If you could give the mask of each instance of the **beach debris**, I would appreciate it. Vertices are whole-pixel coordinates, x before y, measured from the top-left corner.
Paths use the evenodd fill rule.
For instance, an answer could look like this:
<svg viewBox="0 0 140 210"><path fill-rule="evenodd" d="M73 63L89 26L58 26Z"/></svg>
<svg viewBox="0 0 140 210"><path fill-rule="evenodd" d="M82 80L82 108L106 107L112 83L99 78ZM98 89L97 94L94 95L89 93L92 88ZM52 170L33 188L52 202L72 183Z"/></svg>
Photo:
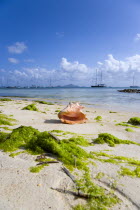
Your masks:
<svg viewBox="0 0 140 210"><path fill-rule="evenodd" d="M53 157L54 159L54 155L51 153L44 153L42 154L38 156L37 155L36 161L37 161L41 159L45 159L47 157L45 156Z"/></svg>
<svg viewBox="0 0 140 210"><path fill-rule="evenodd" d="M67 168L63 167L62 168L62 169L66 175L70 177L73 182L76 183L76 178L71 174Z"/></svg>
<svg viewBox="0 0 140 210"><path fill-rule="evenodd" d="M86 194L80 191L76 192L68 190L63 189L65 190L57 188L53 188L51 187L52 190L55 190L62 193L69 194L79 197L86 199L90 198L92 196L88 194ZM94 197L95 197L95 196L94 195Z"/></svg>
<svg viewBox="0 0 140 210"><path fill-rule="evenodd" d="M59 161L45 161L43 162L39 162L37 165L49 164L54 163L59 163Z"/></svg>
<svg viewBox="0 0 140 210"><path fill-rule="evenodd" d="M58 142L60 142L60 140L57 136L50 132L47 132Z"/></svg>
<svg viewBox="0 0 140 210"><path fill-rule="evenodd" d="M70 124L85 123L87 119L85 114L81 111L84 107L80 105L78 104L80 103L69 103L63 110L58 113L58 116L62 123Z"/></svg>

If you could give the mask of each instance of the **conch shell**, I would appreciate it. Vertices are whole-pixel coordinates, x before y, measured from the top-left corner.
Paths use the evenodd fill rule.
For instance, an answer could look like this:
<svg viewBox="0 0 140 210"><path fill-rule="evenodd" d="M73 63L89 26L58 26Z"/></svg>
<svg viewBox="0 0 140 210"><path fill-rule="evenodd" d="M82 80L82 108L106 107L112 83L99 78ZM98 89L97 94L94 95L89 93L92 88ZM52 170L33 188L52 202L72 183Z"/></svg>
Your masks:
<svg viewBox="0 0 140 210"><path fill-rule="evenodd" d="M63 110L58 113L58 116L61 121L61 122L65 123L70 124L85 123L87 119L85 114L81 111L84 107L80 105L78 104L80 103L69 103Z"/></svg>

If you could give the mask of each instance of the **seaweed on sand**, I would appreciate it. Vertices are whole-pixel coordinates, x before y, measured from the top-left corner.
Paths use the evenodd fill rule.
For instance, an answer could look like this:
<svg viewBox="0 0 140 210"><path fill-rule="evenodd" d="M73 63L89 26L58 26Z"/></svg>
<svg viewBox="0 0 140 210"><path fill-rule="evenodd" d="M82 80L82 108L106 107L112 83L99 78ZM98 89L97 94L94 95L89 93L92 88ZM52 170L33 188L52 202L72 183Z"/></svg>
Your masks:
<svg viewBox="0 0 140 210"><path fill-rule="evenodd" d="M0 149L1 149L6 152L10 151L14 151L18 149L23 146L26 146L27 142L31 140L32 138L32 137L36 136L39 131L38 131L35 129L29 126L30 127L22 126L21 127L14 129L13 130L11 133L3 133L3 131L1 136L0 134Z"/></svg>
<svg viewBox="0 0 140 210"><path fill-rule="evenodd" d="M123 140L116 137L110 134L106 133L102 133L97 136L99 137L94 140L94 143L101 144L107 143L109 146L114 147L116 143L117 144L135 144L140 146L140 145L139 143L128 140Z"/></svg>
<svg viewBox="0 0 140 210"><path fill-rule="evenodd" d="M12 99L8 98L0 98L0 101L14 101Z"/></svg>
<svg viewBox="0 0 140 210"><path fill-rule="evenodd" d="M140 125L140 118L138 117L133 117L129 119L128 122L129 123L133 125Z"/></svg>
<svg viewBox="0 0 140 210"><path fill-rule="evenodd" d="M34 101L41 104L54 105L54 103L50 102L42 101L38 100Z"/></svg>
<svg viewBox="0 0 140 210"><path fill-rule="evenodd" d="M76 138L64 139L58 142L46 131L45 132L41 132L31 127L22 126L15 129L9 134L2 133L0 136L0 149L3 149L5 151L13 151L17 149L22 146L29 150L33 152L43 153L46 152L56 156L58 160L62 161L64 165L72 171L76 168L80 170L80 179L76 179L76 189L82 189L83 194L86 194L87 204L83 205L78 205L72 208L76 210L80 209L85 210L90 209L97 210L102 209L100 210L105 210L113 206L120 201L113 193L109 192L107 193L104 188L96 185L93 181L91 177L90 172L88 165L91 161L91 158L94 159L94 155L85 151L81 146L87 146L88 142L86 139L77 136ZM30 168L30 172L39 172L44 166L39 166Z"/></svg>
<svg viewBox="0 0 140 210"><path fill-rule="evenodd" d="M31 104L27 106L22 109L23 110L38 111L39 111L35 105L36 104Z"/></svg>
<svg viewBox="0 0 140 210"><path fill-rule="evenodd" d="M97 116L97 117L93 119L96 120L98 122L102 120L102 117L101 116Z"/></svg>
<svg viewBox="0 0 140 210"><path fill-rule="evenodd" d="M0 112L0 125L7 125L11 126L14 124L12 122L17 120L11 118L4 114L1 114Z"/></svg>

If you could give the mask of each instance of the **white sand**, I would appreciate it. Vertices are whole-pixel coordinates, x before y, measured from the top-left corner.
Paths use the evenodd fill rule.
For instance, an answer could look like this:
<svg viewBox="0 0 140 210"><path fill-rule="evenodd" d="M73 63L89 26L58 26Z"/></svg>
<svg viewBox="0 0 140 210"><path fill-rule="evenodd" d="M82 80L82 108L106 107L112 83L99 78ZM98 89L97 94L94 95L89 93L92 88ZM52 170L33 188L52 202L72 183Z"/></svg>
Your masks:
<svg viewBox="0 0 140 210"><path fill-rule="evenodd" d="M86 202L81 199L76 199L71 195L58 192L51 189L52 187L71 190L73 186L71 179L61 170L62 163L54 164L48 166L38 173L30 173L29 168L36 165L35 158L37 157L23 153L13 158L8 156L11 154L0 151L0 210L35 210L49 209L56 210L70 210L75 204ZM5 106L0 106L0 111L7 115L13 115L13 118L17 120L17 125L12 126L12 129L21 126L19 125L31 126L41 131L46 131L55 129L60 130L69 131L81 134L93 134L88 136L89 140L97 137L99 133L109 133L114 135L119 138L135 141L140 143L140 128L131 128L136 132L127 132L124 126L116 126L115 123L127 122L130 117L140 116L140 113L123 113L125 112L110 113L106 110L102 110L95 108L85 108L84 111L87 114L88 122L84 124L76 124L74 125L62 124L58 118L55 110L64 108L64 106L55 104L56 105L49 105L37 104L38 109L47 113L23 110L20 109L31 103L30 101L16 100L17 101L0 102L0 104ZM131 210L140 209L140 178L131 178L130 176L118 177L118 172L120 169L120 165L118 165L96 161L97 167L91 166L92 177L94 182L108 190L110 186L114 181L117 181L115 194L122 200L121 204L116 205L111 209L116 210L120 209L125 210ZM115 147L110 147L106 144L101 145L97 145L85 148L87 151L91 151L112 150L103 152L119 156L132 157L140 160L140 146L134 145L118 145ZM94 179L99 172L104 172L105 176L101 180ZM93 119L99 115L103 117L101 122L97 122ZM121 165L130 168L125 163Z"/></svg>

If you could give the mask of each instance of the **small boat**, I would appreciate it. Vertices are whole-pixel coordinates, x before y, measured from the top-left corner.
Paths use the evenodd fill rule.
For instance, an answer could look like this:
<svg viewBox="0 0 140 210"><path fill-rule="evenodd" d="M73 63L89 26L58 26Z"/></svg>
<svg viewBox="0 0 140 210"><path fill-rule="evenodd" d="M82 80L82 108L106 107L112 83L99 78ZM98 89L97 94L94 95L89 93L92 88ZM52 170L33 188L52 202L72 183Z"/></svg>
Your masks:
<svg viewBox="0 0 140 210"><path fill-rule="evenodd" d="M130 88L139 88L140 86L130 86Z"/></svg>
<svg viewBox="0 0 140 210"><path fill-rule="evenodd" d="M99 84L97 85L93 85L90 87L96 87L94 88L98 87L96 88L101 87L106 87L106 85L104 84Z"/></svg>
<svg viewBox="0 0 140 210"><path fill-rule="evenodd" d="M95 85L91 85L92 88L103 88L107 86L104 84L102 84L102 70L101 72L101 76L100 74L101 78L100 79L101 83L98 83L98 69L96 69L96 80Z"/></svg>

